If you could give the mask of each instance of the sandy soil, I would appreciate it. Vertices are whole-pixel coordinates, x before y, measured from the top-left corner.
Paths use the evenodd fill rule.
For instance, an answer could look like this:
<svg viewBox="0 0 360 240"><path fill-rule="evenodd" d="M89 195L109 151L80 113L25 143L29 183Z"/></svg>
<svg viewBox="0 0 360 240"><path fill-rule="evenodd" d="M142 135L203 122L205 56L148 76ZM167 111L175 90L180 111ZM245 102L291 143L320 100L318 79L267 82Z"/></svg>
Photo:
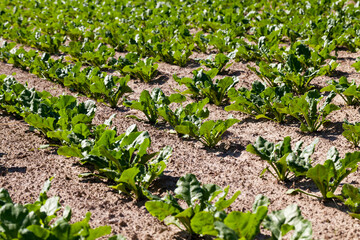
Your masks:
<svg viewBox="0 0 360 240"><path fill-rule="evenodd" d="M151 190L159 194L174 190L177 179L187 173L194 173L202 183L215 183L223 187L230 185L231 195L239 189L242 193L229 210L250 211L255 195L264 194L271 199L270 211L281 209L294 202L300 206L303 216L312 222L315 239L360 239L360 222L347 214L344 206L334 202L322 202L305 195L290 196L284 193L291 187L298 187L320 195L313 183L303 180L288 184L278 183L269 173L259 179L260 173L267 163L245 151L246 144L253 143L259 135L273 142L282 140L286 136L291 136L293 144L301 139L306 146L316 138L320 138L313 157L313 165L323 162L330 147L335 146L343 156L347 152L356 151L342 135L342 123L345 117L350 121L359 121L358 107L346 107L338 95L333 102L343 108L329 116L333 123L327 128L321 128L318 133L306 134L300 132L298 124L280 124L263 120L256 120L244 114L224 111L222 107L209 105L210 119L224 119L230 114L242 121L230 128L216 149L206 149L198 142L180 139L175 134L171 134L167 125L159 123L156 127L124 116L131 114L146 119L142 113L122 106L112 109L101 103L97 103L96 123L100 123L113 114L117 114L114 124L121 133L132 124L137 123L139 130L149 131L152 139L151 151L156 151L167 145L173 146L174 151L164 175L154 183ZM95 227L102 225L111 225L114 234L121 233L129 239L190 239L189 235L172 226L167 226L160 222L146 211L143 201L137 202L109 189L107 183L99 180L85 180L78 178L78 174L88 171L85 167L80 165L75 158L67 158L57 155L55 148L40 149L40 146L49 142L36 131L31 131L26 123L4 112L0 112L0 186L7 189L15 202L25 203L35 201L45 180L54 176L49 195L59 195L63 206L68 205L73 209L73 221L79 221L89 210L92 214L91 225ZM137 99L143 89L150 90L155 87L161 87L166 94L173 93L176 89L185 90L172 79L173 74L180 76L191 76L191 71L199 67L193 60L186 69L163 63L159 64L160 75L151 84L145 84L137 80L132 80L129 84L134 91L128 98ZM9 74L16 73L17 80L39 90L46 90L55 95L67 94L78 95L65 88L15 68L8 64L0 63L0 74ZM339 51L339 68L333 79L337 79L344 75L360 83L360 75L350 66L358 55ZM239 86L249 87L252 82L259 78L246 68L246 63L234 63L227 75L237 75L240 80ZM359 187L359 170L345 179L344 183L350 183ZM328 76L315 79L314 84L318 87L325 86ZM265 230L257 239L265 239L270 237ZM205 55L193 53L192 59L207 57ZM82 101L87 97L78 96Z"/></svg>

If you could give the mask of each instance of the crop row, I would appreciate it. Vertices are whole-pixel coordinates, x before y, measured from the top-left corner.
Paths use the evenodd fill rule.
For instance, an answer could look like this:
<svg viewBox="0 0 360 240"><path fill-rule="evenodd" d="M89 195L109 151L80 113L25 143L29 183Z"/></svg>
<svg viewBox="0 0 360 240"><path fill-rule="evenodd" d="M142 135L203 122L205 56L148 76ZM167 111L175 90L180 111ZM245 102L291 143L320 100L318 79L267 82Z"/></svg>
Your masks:
<svg viewBox="0 0 360 240"><path fill-rule="evenodd" d="M290 4L286 1L269 2L265 1L254 3L250 1L235 3L231 2L215 1L204 4L200 1L174 1L166 3L159 3L155 1L149 1L143 5L133 1L119 2L105 1L84 3L80 1L51 2L28 1L26 6L7 0L2 2L1 7L3 12L0 17L1 22L0 33L3 37L38 48L51 53L67 52L75 58L85 59L91 61L96 58L100 60L112 55L114 50L119 51L137 52L143 56L159 55L163 61L184 66L192 50L207 52L212 48L220 52L230 52L235 50L238 57L245 60L269 59L268 54L281 43L293 43L300 40L315 49L332 42L338 47L345 47L351 51L355 51L360 44L357 22L359 18L357 10L359 6L355 4L349 4L344 1L330 1L325 4L320 4L316 1L300 1ZM93 41L90 51L86 50L88 41ZM69 38L71 42L63 49L62 44ZM267 50L262 43L271 47ZM194 34L191 30L196 29ZM104 46L108 44L111 48ZM83 49L85 54L81 54Z"/></svg>
<svg viewBox="0 0 360 240"><path fill-rule="evenodd" d="M90 164L95 168L95 172L83 173L82 177L94 176L107 178L114 184L110 187L137 199L146 197L150 200L145 204L149 212L161 220L167 219L165 223L179 226L180 222L190 234L214 235L224 239L236 239L241 238L252 239L259 233L261 224L272 232L274 237L279 238L288 231L279 231L284 224L292 225L291 229L295 229L294 235L310 240L312 232L310 223L301 216L299 208L293 205L279 211L268 214L269 200L263 196L258 196L254 203L253 212L246 213L234 211L228 214L223 210L230 206L237 198L240 192L235 193L230 199L226 199L230 187L223 189L214 184L201 184L194 175L189 174L179 179L175 192L176 196L169 195L163 198L154 195L147 190L152 181L164 171L167 161L171 154L171 147L166 147L157 153L147 153L151 142L149 134L145 132L139 132L135 125L129 127L125 133L117 136L116 129L110 128L112 117L99 126L91 125L97 107L90 100L79 104L74 97L66 95L58 97L53 97L47 92L38 92L19 83L11 76L2 75L0 79L0 105L2 109L21 117L29 124L37 129L48 138L59 144L58 153L62 155L78 157L81 164ZM62 219L52 225L48 225L50 219L56 217L55 213L59 210L58 198L54 197L48 200L46 194L49 183L36 204L38 209L26 208L13 204L7 193L3 190L5 201L0 209L0 213L13 208L24 209L24 214L29 214L33 211L47 220L39 227L35 227L37 221L22 225L16 220L17 229L12 231L5 230L0 233L7 237L15 236L27 237L23 233L34 234L40 239L47 239L51 236L61 240L57 234L57 227L60 221L69 220L68 209ZM182 209L176 199L186 200L188 208ZM104 227L101 232L97 237L108 233L108 228ZM0 220L0 224L7 224L6 215ZM85 239L92 239L93 236L84 234ZM47 211L43 205L48 206L52 211ZM281 222L275 221L278 217L283 218ZM86 225L89 219L89 214L84 222Z"/></svg>
<svg viewBox="0 0 360 240"><path fill-rule="evenodd" d="M316 90L310 90L299 96L294 95L292 86L298 89L310 89L309 81L305 81L307 85L301 85L299 80L279 82L279 77L274 81L267 80L269 87L258 81L254 82L251 89L242 88L235 90L235 86L239 80L234 77L227 77L214 81L214 77L219 73L218 69L214 68L208 71L200 69L193 71L193 78L180 78L174 75L174 79L180 84L184 84L188 89L182 93L200 101L183 107L182 105L174 111L170 109L168 105L173 102L181 103L186 100L185 96L176 93L167 98L160 89L153 89L151 94L145 89L138 100L124 102L125 106L142 111L151 124L156 124L160 115L167 122L181 135L185 134L201 141L207 146L214 147L221 139L221 135L237 121L233 119L202 122L210 114L202 108L209 102L218 105L227 104L225 111L240 111L254 116L258 118L265 118L282 123L288 118L295 119L301 123L300 129L305 132L315 132L327 121L326 117L333 111L341 109L330 102L338 94L350 105L359 104L360 94L359 86L343 77L338 82L334 80L330 81L328 86L320 91L331 91L323 104L319 106L323 96ZM107 101L111 107L116 107L119 101L124 95L133 91L126 85L131 76L119 77L102 72L99 68L87 67L81 70L81 64L77 63L73 65L63 61L63 59L53 60L47 52L40 56L34 50L26 51L22 48L16 50L15 43L4 43L0 50L0 59L23 69L28 69L32 73L50 80L59 82L72 89L76 90L100 101ZM311 61L311 50L302 44L295 46L293 53L288 53L294 63L286 63L290 66L296 66L295 61L300 64L301 59L306 67L306 61ZM348 130L343 135L357 147L359 138L358 123L353 124L345 123L343 128ZM320 68L317 72L326 71L328 65ZM274 70L268 72L274 74ZM231 105L227 105L230 99Z"/></svg>
<svg viewBox="0 0 360 240"><path fill-rule="evenodd" d="M328 121L326 116L341 108L331 103L337 93L349 105L359 105L360 87L344 77L331 81L319 92L311 83L315 78L325 75L331 76L337 69L337 50L344 49L354 52L360 47L359 26L359 3L349 3L345 1L287 1L243 1L234 3L230 1L173 1L169 2L147 1L142 4L135 1L39 1L31 0L24 4L20 1L3 0L0 4L0 35L4 38L42 50L42 55L33 50L16 49L15 43L5 43L0 50L0 59L49 80L58 82L89 97L116 107L123 96L132 91L127 85L130 78L137 78L148 83L158 74L156 62L161 61L185 67L193 51L217 54L206 59L194 60L211 70L196 69L191 77L180 78L174 74L173 79L188 88L185 92L167 96L158 88L143 91L138 100L123 101L123 105L143 112L148 122L155 125L162 117L182 137L193 137L211 148L216 145L225 131L240 120L234 119L207 121L209 114L206 103L224 106L226 111L241 111L257 118L263 118L282 123L297 121L302 132L316 132ZM148 132L139 132L134 124L121 136L111 126L111 118L97 127L91 123L97 106L91 101L80 103L71 96L52 97L47 91L41 93L17 83L12 77L1 76L0 108L20 116L59 146L58 154L80 158L80 163L92 165L96 171L82 174L83 177L106 177L111 183L113 188L136 199L149 198L145 205L151 214L167 224L174 224L192 234L211 235L224 239L253 238L259 233L261 225L271 231L273 239L279 239L289 231L294 230L292 239L311 239L311 223L302 218L298 207L290 206L280 211L268 213L269 199L259 195L255 200L252 212L224 212L238 198L239 191L226 200L229 188L222 189L214 184L202 184L191 173L179 179L174 195L169 194L162 198L155 196L147 190L153 180L162 174L171 153L170 146L157 153L148 153L151 141ZM341 159L336 149L331 148L324 164L311 165L316 140L304 149L299 141L292 150L289 137L278 143L271 143L260 137L246 149L269 163L262 173L269 172L280 181L292 181L304 178L311 179L320 190L321 196L291 188L288 193L301 192L323 200L336 199L349 207L351 216L359 218L359 190L350 184L344 184L340 195L335 195L335 191L345 178L357 169L360 152L348 153ZM233 76L214 80L218 74L225 74L227 68L235 61L256 61L256 67L248 66L263 82L254 81L251 89L235 88L239 80ZM360 123L349 123L345 119L343 135L357 147L360 142ZM46 239L50 233L33 226L22 228L21 233L31 231ZM103 71L109 69L119 71L124 77L113 76ZM183 106L187 94L197 101ZM50 54L69 54L54 61ZM115 52L128 52L125 57L115 58ZM351 66L360 71L360 60ZM179 105L175 109L169 106L174 103ZM44 207L35 213L43 214Z"/></svg>

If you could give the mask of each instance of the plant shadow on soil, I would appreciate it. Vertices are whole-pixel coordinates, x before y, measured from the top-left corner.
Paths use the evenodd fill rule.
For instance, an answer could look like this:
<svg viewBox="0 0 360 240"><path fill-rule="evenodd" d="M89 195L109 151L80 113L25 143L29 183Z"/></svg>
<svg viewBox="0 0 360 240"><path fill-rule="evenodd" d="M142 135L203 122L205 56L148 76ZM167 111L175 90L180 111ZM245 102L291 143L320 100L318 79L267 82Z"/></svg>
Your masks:
<svg viewBox="0 0 360 240"><path fill-rule="evenodd" d="M241 75L246 73L245 71L239 70L232 70L228 69L230 70L225 70L224 72L224 70L218 75L225 75L239 77Z"/></svg>
<svg viewBox="0 0 360 240"><path fill-rule="evenodd" d="M150 85L162 85L167 82L170 78L168 74L164 73L163 73L159 71L159 74L158 72L157 77L149 82L147 83Z"/></svg>
<svg viewBox="0 0 360 240"><path fill-rule="evenodd" d="M198 60L193 59L189 59L187 63L186 62L186 67L191 68L199 68L201 65Z"/></svg>
<svg viewBox="0 0 360 240"><path fill-rule="evenodd" d="M309 193L316 195L321 196L319 189L316 186L311 179L303 179L295 178L295 181L291 181L285 182L284 186L288 188L289 189L300 189L304 191L308 190ZM323 205L327 207L335 208L345 213L348 211L347 207L342 203L338 201L335 199L328 199L324 200L320 199L317 201L322 201ZM338 188L341 188L344 184L345 183L341 183ZM295 193L298 194L302 194L303 196L307 196L305 194L301 193ZM309 197L314 199L315 200L317 199L314 197L309 196ZM299 181L296 180L300 179L299 180Z"/></svg>
<svg viewBox="0 0 360 240"><path fill-rule="evenodd" d="M225 157L229 156L234 157L239 157L241 154L245 149L245 148L243 145L229 141L230 142L225 142L221 143L213 148L207 147L202 147L209 153L217 153L215 154L219 157Z"/></svg>
<svg viewBox="0 0 360 240"><path fill-rule="evenodd" d="M150 191L155 193L159 195L161 195L167 191L174 191L176 187L176 184L179 179L179 177L176 177L166 174L170 172L166 170L165 170L163 174L153 182L149 189Z"/></svg>
<svg viewBox="0 0 360 240"><path fill-rule="evenodd" d="M335 70L331 76L332 77L339 78L343 76L348 77L350 76L350 73L339 70Z"/></svg>
<svg viewBox="0 0 360 240"><path fill-rule="evenodd" d="M286 181L284 184L285 187L289 189L300 189L304 191L308 190L311 193L319 193L319 191L318 189L311 179L309 179L298 177L296 177L292 180Z"/></svg>
<svg viewBox="0 0 360 240"><path fill-rule="evenodd" d="M179 232L174 235L174 239L177 240L210 240L215 239L215 237L206 235L207 236L201 236L203 237L196 235L191 235L187 232L185 231L181 231Z"/></svg>
<svg viewBox="0 0 360 240"><path fill-rule="evenodd" d="M2 165L0 165L0 176L5 176L9 173L16 173L14 172L21 173L26 173L27 169L27 167L12 167L8 168Z"/></svg>
<svg viewBox="0 0 360 240"><path fill-rule="evenodd" d="M310 133L304 132L303 133L300 129L296 130L296 132L302 135L308 135L313 137L317 137L333 141L337 140L339 136L341 136L343 132L343 130L342 126L343 122L328 122L330 123L326 123L322 128L315 132Z"/></svg>

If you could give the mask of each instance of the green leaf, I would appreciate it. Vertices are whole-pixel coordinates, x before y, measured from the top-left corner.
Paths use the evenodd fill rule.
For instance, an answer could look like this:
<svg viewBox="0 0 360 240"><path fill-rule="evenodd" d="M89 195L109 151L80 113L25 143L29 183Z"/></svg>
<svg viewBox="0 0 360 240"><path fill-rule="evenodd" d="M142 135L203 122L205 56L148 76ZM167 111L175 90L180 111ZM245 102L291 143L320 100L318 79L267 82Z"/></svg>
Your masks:
<svg viewBox="0 0 360 240"><path fill-rule="evenodd" d="M31 231L34 235L40 239L48 239L51 233L51 231L42 227L39 225L31 225L27 227L27 230Z"/></svg>
<svg viewBox="0 0 360 240"><path fill-rule="evenodd" d="M126 240L126 238L120 234L118 234L113 236L112 236L107 239L109 240Z"/></svg>
<svg viewBox="0 0 360 240"><path fill-rule="evenodd" d="M356 61L358 62L353 63L351 66L355 68L355 70L359 72L360 70L360 61Z"/></svg>
<svg viewBox="0 0 360 240"><path fill-rule="evenodd" d="M2 188L0 190L0 207L7 203L13 203L11 198L7 190Z"/></svg>
<svg viewBox="0 0 360 240"><path fill-rule="evenodd" d="M311 223L307 220L304 219L301 215L300 208L296 205L290 205L283 210L275 211L268 215L265 219L263 224L265 228L271 231L273 239L282 239L282 237L286 235L289 231L294 230L293 235L292 233L291 239L312 239L312 230Z"/></svg>
<svg viewBox="0 0 360 240"><path fill-rule="evenodd" d="M326 194L330 191L330 182L333 177L334 177L335 167L333 161L329 160L327 160L323 166L319 164L312 168L307 171L306 177L312 179L320 191L323 197L326 198Z"/></svg>
<svg viewBox="0 0 360 240"><path fill-rule="evenodd" d="M263 206L268 207L269 203L270 205L270 200L265 196L260 194L255 197L255 201L254 201L252 209L253 213L256 213L259 208Z"/></svg>
<svg viewBox="0 0 360 240"><path fill-rule="evenodd" d="M237 191L231 198L227 200L223 199L219 199L215 204L216 209L219 211L229 207L237 198L241 193L240 191Z"/></svg>
<svg viewBox="0 0 360 240"><path fill-rule="evenodd" d="M61 155L68 157L74 157L83 158L83 157L82 153L80 149L76 147L63 146L61 147L57 150L57 152L60 156Z"/></svg>
<svg viewBox="0 0 360 240"><path fill-rule="evenodd" d="M290 170L290 171L294 172L296 176L299 176L306 175L307 171L312 167L311 164L311 156L314 152L315 146L318 142L320 140L316 139L313 142L302 150L301 149L302 143L301 141L297 142L296 146L294 151L290 153L289 154L286 158L287 165Z"/></svg>
<svg viewBox="0 0 360 240"><path fill-rule="evenodd" d="M162 201L147 201L145 204L146 209L148 210L150 214L157 218L161 221L163 221L167 216L171 215L175 215L181 212L180 211L177 207L174 207L171 203L167 203Z"/></svg>
<svg viewBox="0 0 360 240"><path fill-rule="evenodd" d="M0 224L0 228L6 235L10 239L17 239L18 237L18 233L21 229L25 229L27 227L31 225L39 225L39 222L34 212L29 213L27 209L21 205L9 203L5 203L0 209L0 217L1 221Z"/></svg>
<svg viewBox="0 0 360 240"><path fill-rule="evenodd" d="M175 192L177 198L184 200L187 204L189 206L194 206L197 200L201 200L203 197L203 192L199 182L193 174L186 174L185 176L180 178L177 183L177 187L174 192Z"/></svg>
<svg viewBox="0 0 360 240"><path fill-rule="evenodd" d="M129 195L132 195L129 193L133 192L135 194L135 198L138 199L141 197L140 194L140 186L137 185L136 177L139 172L140 172L139 168L135 167L133 167L123 171L120 178L117 182L120 183L112 188L119 190L119 191Z"/></svg>
<svg viewBox="0 0 360 240"><path fill-rule="evenodd" d="M91 227L89 230L89 237L88 235L87 239L92 240L94 240L106 235L110 234L111 232L111 227L109 226L102 226L92 229Z"/></svg>
<svg viewBox="0 0 360 240"><path fill-rule="evenodd" d="M54 218L55 217L55 213L60 210L61 205L59 203L59 197L54 197L47 199L44 205L41 206L40 211L46 214L46 216L50 217L51 218L52 218L54 214Z"/></svg>
<svg viewBox="0 0 360 240"><path fill-rule="evenodd" d="M212 213L203 211L201 212L195 213L195 214L191 220L191 227L196 234L207 235L217 236L217 232L214 227L215 218Z"/></svg>
<svg viewBox="0 0 360 240"><path fill-rule="evenodd" d="M214 223L214 227L218 232L218 236L220 239L229 240L238 240L239 238L234 230L225 225L223 222L217 221Z"/></svg>
<svg viewBox="0 0 360 240"><path fill-rule="evenodd" d="M344 184L344 185L341 192L342 197L345 199L344 204L349 207L350 211L354 213L358 213L360 210L360 193L359 189L349 184Z"/></svg>
<svg viewBox="0 0 360 240"><path fill-rule="evenodd" d="M260 232L260 225L265 217L267 216L267 211L268 211L266 206L259 206L256 213L252 213L248 212L246 213L234 211L228 214L228 215L224 220L225 225L234 230L240 238L250 239L254 239L256 235Z"/></svg>

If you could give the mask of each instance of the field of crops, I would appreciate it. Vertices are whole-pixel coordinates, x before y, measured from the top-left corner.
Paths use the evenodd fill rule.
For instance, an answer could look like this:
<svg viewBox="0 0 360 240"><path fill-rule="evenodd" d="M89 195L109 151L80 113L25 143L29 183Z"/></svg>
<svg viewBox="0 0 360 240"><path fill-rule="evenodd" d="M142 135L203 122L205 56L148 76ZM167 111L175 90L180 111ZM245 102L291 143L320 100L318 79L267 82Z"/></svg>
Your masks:
<svg viewBox="0 0 360 240"><path fill-rule="evenodd" d="M67 0L61 1L39 0L1 0L0 8L0 239L273 239L358 239L360 235L360 174L358 170L360 137L359 107L360 103L360 2L339 0L277 1L203 1Z"/></svg>

